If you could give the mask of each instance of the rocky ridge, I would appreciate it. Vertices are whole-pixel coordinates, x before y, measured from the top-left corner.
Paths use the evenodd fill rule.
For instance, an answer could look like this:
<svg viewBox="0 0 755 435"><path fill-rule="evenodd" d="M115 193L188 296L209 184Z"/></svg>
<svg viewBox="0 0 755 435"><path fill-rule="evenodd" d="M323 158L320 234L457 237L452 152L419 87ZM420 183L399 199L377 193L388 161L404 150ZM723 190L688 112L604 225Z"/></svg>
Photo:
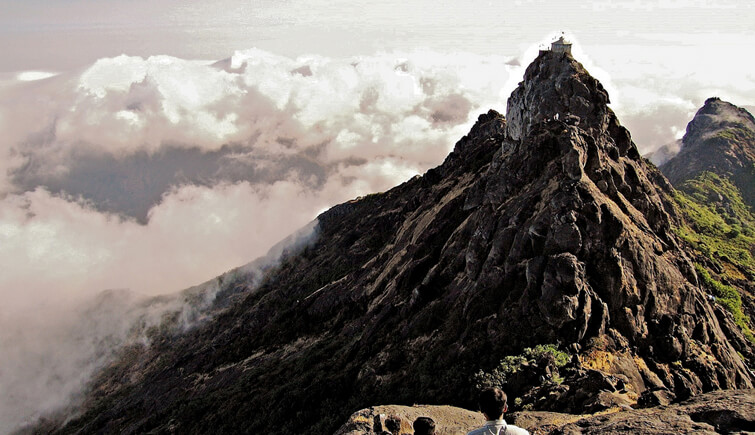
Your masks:
<svg viewBox="0 0 755 435"><path fill-rule="evenodd" d="M690 123L682 142L682 151L660 169L674 182L674 201L681 217L681 224L674 230L684 242L684 249L693 260L702 284L716 301L733 315L736 324L751 343L755 343L752 320L755 316L755 262L752 255L755 251L755 215L752 203L755 185L755 119L745 110L716 98L709 98ZM740 337L728 336L739 353L749 362L750 367L755 366L755 356L750 345L736 344Z"/></svg>
<svg viewBox="0 0 755 435"><path fill-rule="evenodd" d="M446 403L473 407L473 373L492 369L506 355L516 355L534 344L555 343L572 361L559 369L546 357L504 385L531 408L569 412L595 411L625 404L644 406L678 400L717 389L752 388L753 378L728 337L742 336L725 313L720 313L699 286L695 270L671 229L678 218L669 204L670 187L661 174L639 156L629 134L609 108L606 90L571 56L543 51L525 72L524 80L510 98L506 118L492 111L482 116L442 165L387 192L337 206L319 216L318 239L299 251L289 253L256 290L248 292L208 323L146 349L130 349L96 380L81 413L65 422L48 421L49 432L171 432L184 433L229 432L288 433L307 427L311 433L332 433L352 411L376 403ZM223 283L224 288L244 288L243 275Z"/></svg>
<svg viewBox="0 0 755 435"><path fill-rule="evenodd" d="M731 179L740 191L745 201L751 208L755 209L755 118L746 110L714 97L708 99L688 125L679 153L660 167L665 176L676 186L680 186L686 181L693 179L706 171L712 172Z"/></svg>

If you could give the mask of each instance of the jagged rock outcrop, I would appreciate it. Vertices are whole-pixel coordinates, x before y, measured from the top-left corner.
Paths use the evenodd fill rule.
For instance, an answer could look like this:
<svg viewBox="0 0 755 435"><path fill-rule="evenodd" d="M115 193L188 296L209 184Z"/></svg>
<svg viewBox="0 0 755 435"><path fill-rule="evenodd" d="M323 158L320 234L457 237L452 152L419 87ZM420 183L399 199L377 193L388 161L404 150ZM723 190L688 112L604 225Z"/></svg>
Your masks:
<svg viewBox="0 0 755 435"><path fill-rule="evenodd" d="M755 118L746 110L716 98L709 98L688 125L679 153L660 167L665 176L676 186L681 186L683 182L695 178L703 172L708 171L730 178L740 191L746 203L755 210Z"/></svg>
<svg viewBox="0 0 755 435"><path fill-rule="evenodd" d="M627 433L640 434L686 433L705 434L736 433L750 433L755 430L755 390L743 390L734 392L719 391L697 396L677 405L613 413L581 419L564 425L560 423L556 429L535 433L549 433L555 435L580 434L623 434ZM517 419L516 424L522 424L526 417L521 420Z"/></svg>
<svg viewBox="0 0 755 435"><path fill-rule="evenodd" d="M640 158L628 134L605 104L609 99L600 85L571 57L545 52L528 67L524 81L509 100L507 136L503 143L501 157L492 163L482 207L490 207L486 212L477 213L470 225L476 228L467 249L467 258L483 257L485 248L489 250L473 286L479 291L506 291L496 321L530 333L523 336L543 342L576 343L584 348L580 355L590 363L591 352L608 352L612 359L600 367L603 371L626 376L630 388L638 395L648 388L667 387L680 397L714 389L752 385L749 373L727 341L703 292L697 287L693 268L672 235L670 209L663 204L669 185ZM557 121L546 101L537 100L536 95L550 96L560 83L578 83L583 86L560 86L566 89L580 88L592 105L563 96L560 101L576 101L582 117L570 113L568 121ZM512 128L513 119L521 119L525 127ZM595 337L607 338L599 345L595 346ZM503 341L510 332L499 329ZM575 412L585 403L574 403ZM526 133L519 141L517 131ZM564 110L565 102L555 110Z"/></svg>
<svg viewBox="0 0 755 435"><path fill-rule="evenodd" d="M562 384L534 385L522 382L515 394L529 395L531 405L573 412L589 405L595 410L636 400L646 391L665 391L672 401L721 388L752 388L752 377L727 339L727 323L720 323L705 293L698 287L695 271L673 235L674 212L666 203L670 185L641 158L627 131L607 106L607 92L570 56L544 51L527 69L523 82L509 100L508 123L496 111L483 114L442 165L389 191L337 206L319 216L318 239L300 252L292 253L258 287L204 325L139 352L132 350L97 379L81 415L54 429L62 433L106 431L199 433L216 432L281 433L299 432L330 433L354 411L376 403L443 403L473 406L472 374L538 343L555 343L572 354L573 365ZM223 285L243 287L243 276Z"/></svg>
<svg viewBox="0 0 755 435"><path fill-rule="evenodd" d="M520 140L527 136L535 125L550 120L559 120L571 125L579 125L581 129L592 135L606 129L613 115L608 107L609 97L599 82L588 74L575 74L577 70L585 71L569 54L544 51L526 70L524 79L510 97L506 115L508 121L507 136L514 140ZM533 79L547 77L548 86L534 85ZM563 68L568 63L569 67Z"/></svg>

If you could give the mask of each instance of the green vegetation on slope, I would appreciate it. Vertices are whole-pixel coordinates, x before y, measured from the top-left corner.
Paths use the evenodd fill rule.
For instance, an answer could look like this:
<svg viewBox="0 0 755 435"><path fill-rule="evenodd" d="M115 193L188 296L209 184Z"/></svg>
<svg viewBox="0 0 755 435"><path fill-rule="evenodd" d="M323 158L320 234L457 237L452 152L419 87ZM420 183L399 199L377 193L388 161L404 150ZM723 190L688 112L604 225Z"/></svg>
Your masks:
<svg viewBox="0 0 755 435"><path fill-rule="evenodd" d="M704 172L695 178L687 181L673 195L684 221L680 227L676 228L676 233L693 248L700 261L695 265L702 284L714 295L719 303L732 313L736 322L751 341L755 342L748 316L743 312L740 291L727 283L746 285L755 279L755 260L753 256L755 252L755 217L749 207L745 204L739 191L729 180L710 172Z"/></svg>
<svg viewBox="0 0 755 435"><path fill-rule="evenodd" d="M722 276L729 280L753 280L755 276L755 261L752 256L755 245L755 217L749 207L745 205L737 188L728 180L710 172L705 172L694 179L684 183L674 196L686 223L677 229L677 233L694 248L710 260L719 270L723 269Z"/></svg>
<svg viewBox="0 0 755 435"><path fill-rule="evenodd" d="M553 357L556 367L560 368L566 365L569 361L569 355L562 351L558 350L556 345L552 344L541 344L531 348L525 348L521 354L507 356L490 372L479 371L474 377L476 387L479 389L490 387L495 387L504 388L510 377L515 373L521 370L526 365L534 364L546 355L550 355ZM558 384L562 380L558 377L552 380Z"/></svg>
<svg viewBox="0 0 755 435"><path fill-rule="evenodd" d="M696 262L695 268L702 284L714 294L716 301L725 307L733 315L735 322L742 330L745 336L751 341L755 343L755 337L749 326L749 319L742 311L742 301L739 292L733 287L722 283L712 278L709 272L701 265Z"/></svg>
<svg viewBox="0 0 755 435"><path fill-rule="evenodd" d="M725 126L727 127L716 131L714 138L718 138L729 141L738 143L747 142L755 142L755 136L750 128L748 128L745 124L737 122Z"/></svg>

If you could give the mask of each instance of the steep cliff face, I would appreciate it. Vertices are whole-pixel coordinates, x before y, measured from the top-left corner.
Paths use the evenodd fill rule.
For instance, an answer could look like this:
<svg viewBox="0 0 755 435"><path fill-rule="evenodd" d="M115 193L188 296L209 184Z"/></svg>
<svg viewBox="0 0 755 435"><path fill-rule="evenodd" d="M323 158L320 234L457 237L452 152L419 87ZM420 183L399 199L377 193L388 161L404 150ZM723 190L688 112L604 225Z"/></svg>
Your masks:
<svg viewBox="0 0 755 435"><path fill-rule="evenodd" d="M721 329L715 311L699 288L693 268L672 233L672 209L664 204L670 189L666 181L640 157L630 137L604 103L609 100L604 90L577 62L567 56L545 52L527 70L524 81L509 100L507 136L503 141L501 157L492 164L482 208L475 215L479 220L467 252L477 246L491 246L474 286L480 291L491 291L503 296L498 316L514 328L501 334L500 340L508 339L513 331L529 331L523 337L541 342L577 343L583 366L625 376L635 394L666 387L680 397L707 390L751 385L750 376ZM560 85L564 89L579 89L588 103L562 95L557 110L564 122L555 120L548 102L531 96L551 94L559 83L578 83L582 85ZM587 404L571 402L569 391L562 398L576 410ZM521 119L528 128L512 128L513 119ZM571 104L575 104L581 116L568 111ZM735 328L727 328L727 333L738 334ZM491 243L475 242L484 237ZM520 141L518 131L525 132Z"/></svg>
<svg viewBox="0 0 755 435"><path fill-rule="evenodd" d="M442 165L389 191L337 206L319 216L318 240L299 253L288 255L258 288L202 326L145 350L132 350L97 379L83 412L64 426L50 425L61 432L95 431L204 433L209 432L289 433L293 432L330 433L354 411L376 403L445 403L471 406L474 372L493 369L503 357L540 343L554 343L573 357L562 384L535 379L510 380L508 387L534 407L574 411L655 398L680 398L715 389L752 387L752 378L726 336L739 333L718 320L715 309L697 283L696 272L670 229L675 218L666 203L669 186L663 177L640 158L627 130L618 123L602 87L570 56L543 51L530 67L509 101L508 121L493 111L482 116Z"/></svg>
<svg viewBox="0 0 755 435"><path fill-rule="evenodd" d="M572 125L579 125L581 129L592 135L606 129L613 115L608 107L609 97L599 82L587 73L581 65L569 55L545 51L525 70L524 80L511 95L506 115L508 121L507 136L514 140L520 140L529 134L532 128L538 124L550 120L559 120Z"/></svg>
<svg viewBox="0 0 755 435"><path fill-rule="evenodd" d="M712 172L730 179L740 191L745 201L750 207L755 208L755 118L744 109L716 98L709 98L688 125L679 154L661 166L661 170L675 186L680 186L686 181L691 180L706 171Z"/></svg>

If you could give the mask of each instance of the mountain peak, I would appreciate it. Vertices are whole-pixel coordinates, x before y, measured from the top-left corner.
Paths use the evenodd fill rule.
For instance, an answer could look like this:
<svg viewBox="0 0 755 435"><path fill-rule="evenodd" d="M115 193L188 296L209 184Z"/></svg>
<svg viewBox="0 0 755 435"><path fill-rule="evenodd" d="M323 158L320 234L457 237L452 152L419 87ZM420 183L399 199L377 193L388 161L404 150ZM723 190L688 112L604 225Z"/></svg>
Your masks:
<svg viewBox="0 0 755 435"><path fill-rule="evenodd" d="M707 171L729 178L741 190L743 198L748 205L755 208L755 169L755 118L746 110L723 100L714 97L708 99L688 124L679 153L660 167L664 174L676 186L681 186L684 182L692 179Z"/></svg>
<svg viewBox="0 0 755 435"><path fill-rule="evenodd" d="M568 53L548 50L540 52L538 56L526 69L523 80L509 98L506 116L508 122L507 131L509 137L515 140L521 140L531 130L534 124L549 120L560 120L572 125L577 125L584 130L605 129L612 114L608 108L609 97L599 81L592 77L583 66Z"/></svg>
<svg viewBox="0 0 755 435"><path fill-rule="evenodd" d="M683 141L682 150L701 144L703 139L713 135L718 131L726 129L737 128L744 128L755 132L755 118L746 110L728 102L724 101L717 97L713 97L706 100L704 104L698 111L692 121L688 124L685 136Z"/></svg>

